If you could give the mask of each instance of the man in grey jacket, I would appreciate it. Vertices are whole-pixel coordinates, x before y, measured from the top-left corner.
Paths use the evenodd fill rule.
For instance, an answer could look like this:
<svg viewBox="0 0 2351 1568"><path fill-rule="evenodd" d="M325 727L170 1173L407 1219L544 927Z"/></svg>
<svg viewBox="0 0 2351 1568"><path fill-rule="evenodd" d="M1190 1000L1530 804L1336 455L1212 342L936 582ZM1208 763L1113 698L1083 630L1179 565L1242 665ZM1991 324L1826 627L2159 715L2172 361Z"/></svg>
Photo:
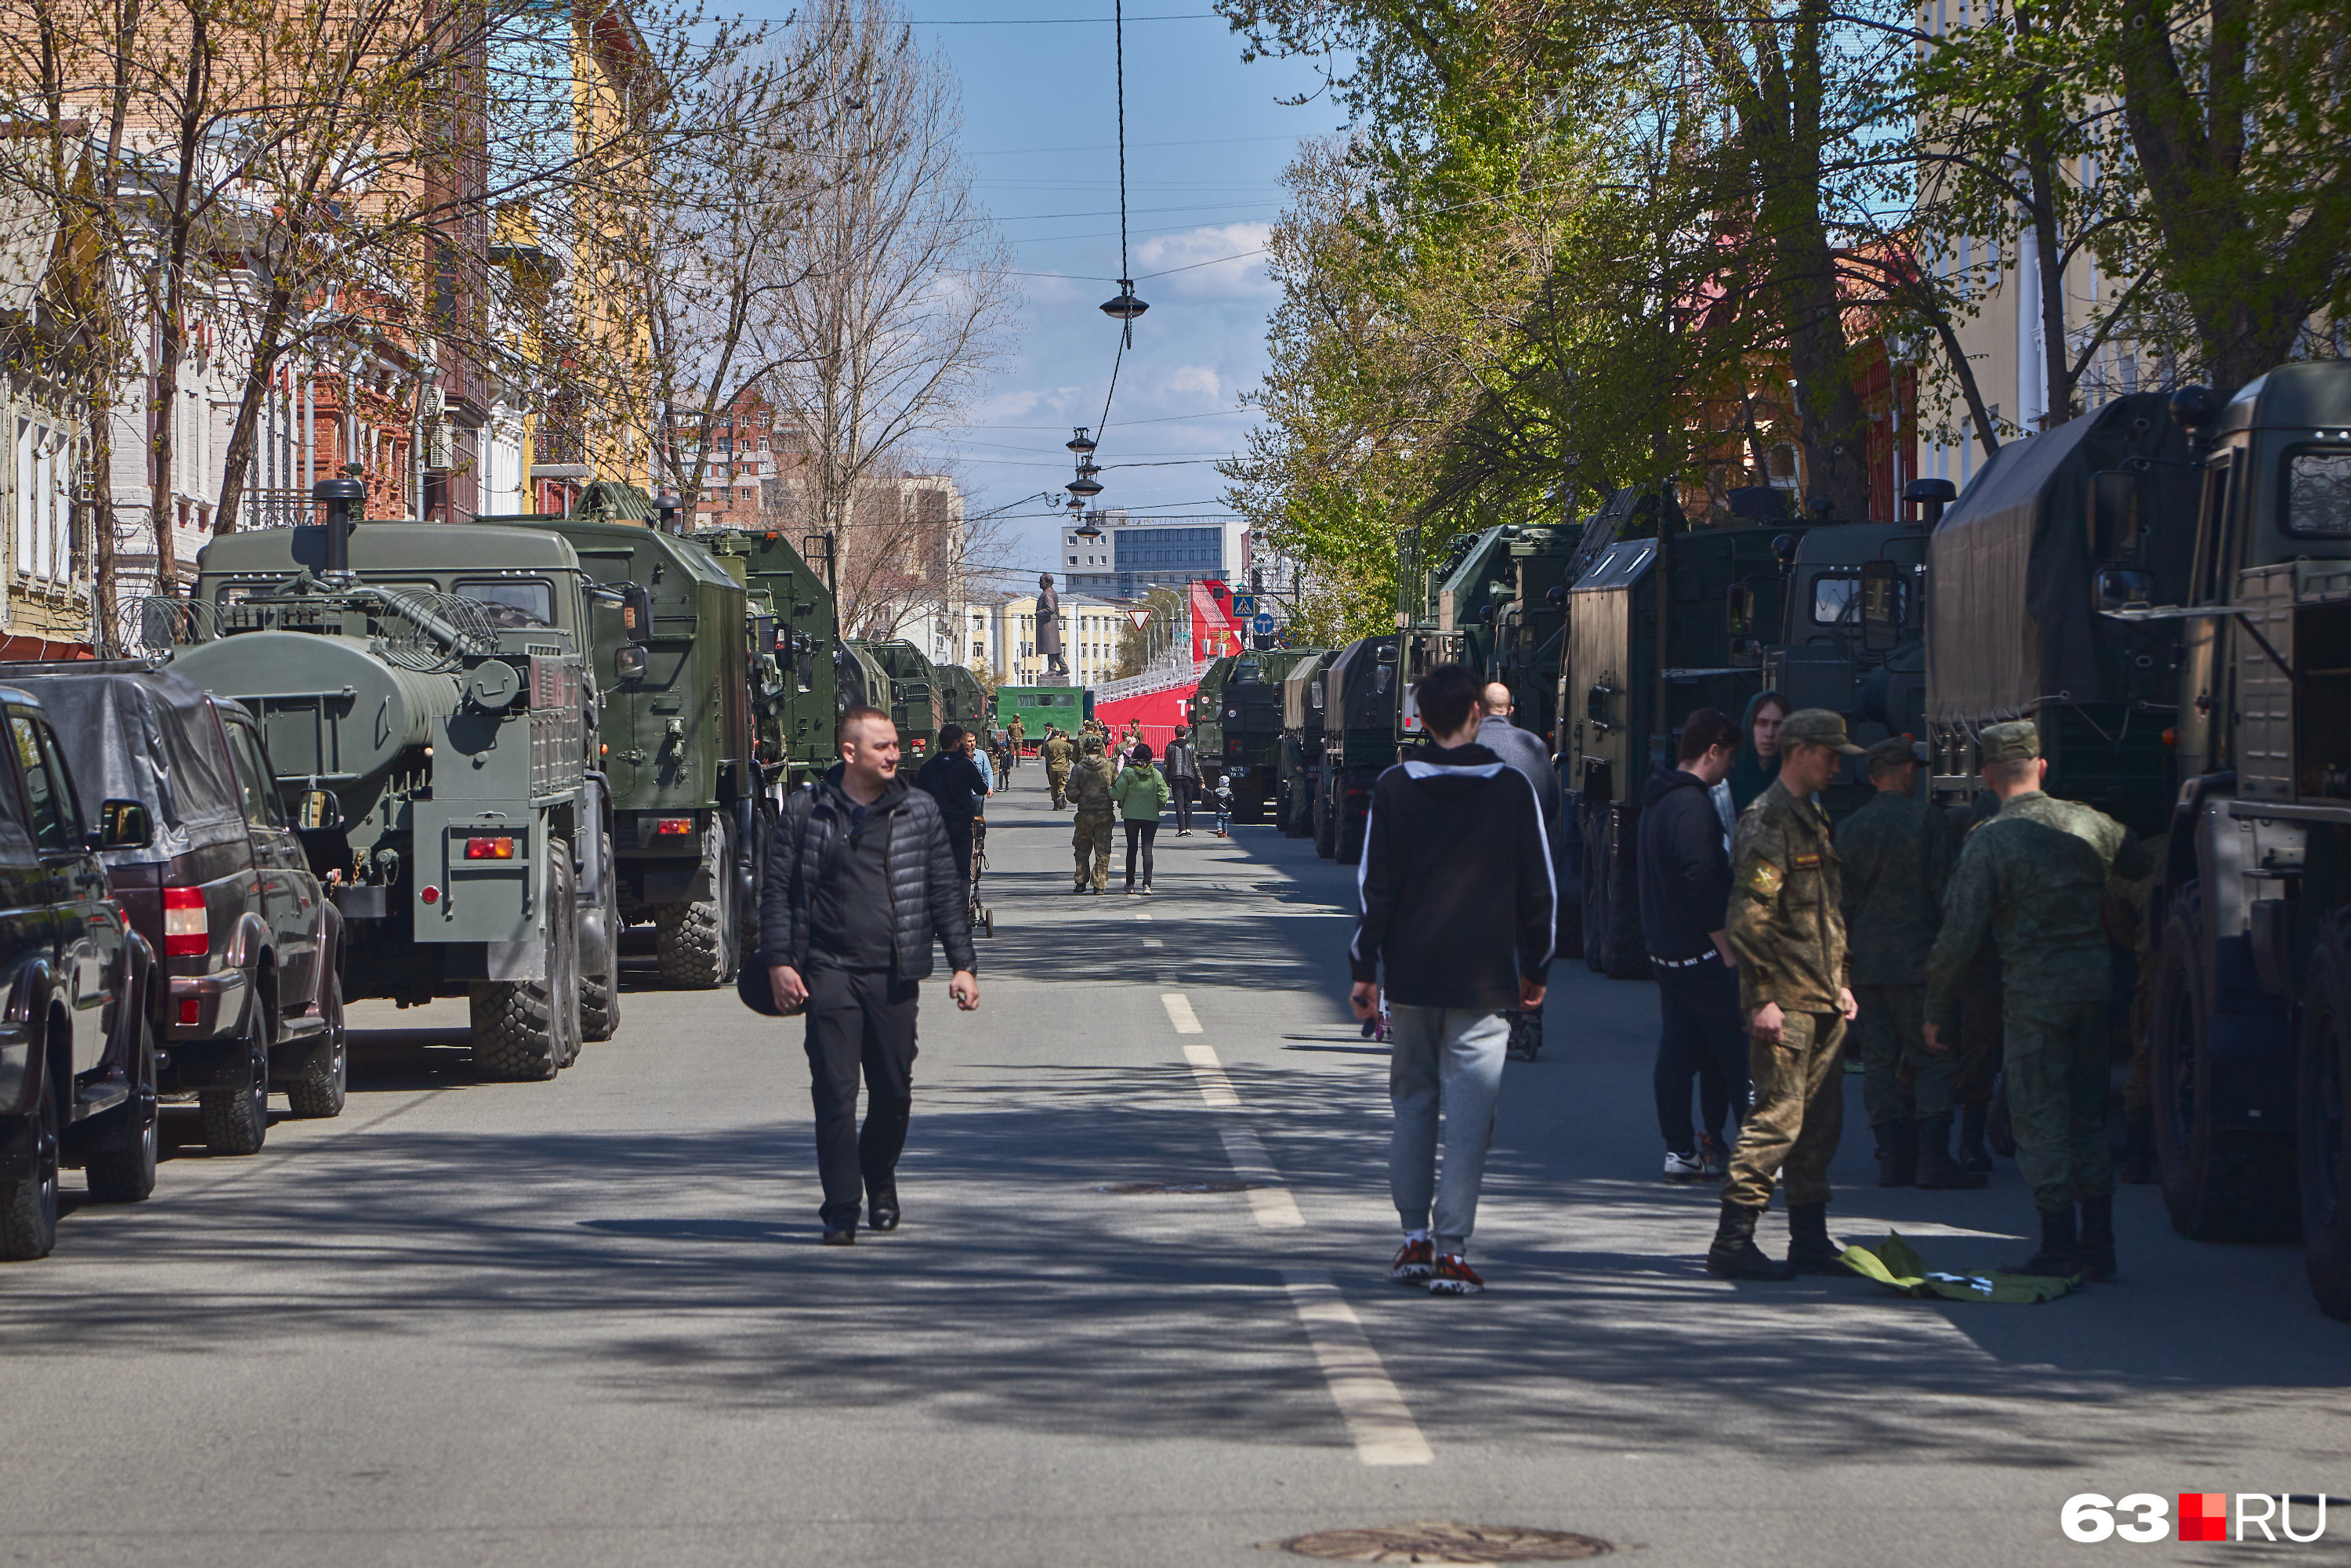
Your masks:
<svg viewBox="0 0 2351 1568"><path fill-rule="evenodd" d="M1568 881L1561 847L1566 842L1560 819L1562 790L1550 751L1542 738L1510 723L1515 701L1508 685L1496 682L1484 685L1480 694L1481 715L1473 741L1529 779L1534 789L1552 854L1553 889L1566 888ZM1543 1024L1541 1006L1517 1009L1511 1015L1510 1053L1532 1061L1541 1049Z"/></svg>
<svg viewBox="0 0 2351 1568"><path fill-rule="evenodd" d="M954 972L948 989L960 1009L976 1009L978 998L965 876L956 864L937 801L898 776L899 739L888 716L862 706L842 715L837 731L841 759L816 786L787 801L768 852L760 900L760 962L768 968L776 1004L787 1013L804 1011L823 1200L824 1244L853 1245L863 1193L871 1228L886 1233L901 1221L894 1174L909 1123L919 982L933 974L933 940L943 946ZM854 1116L861 1070L870 1103L862 1133Z"/></svg>

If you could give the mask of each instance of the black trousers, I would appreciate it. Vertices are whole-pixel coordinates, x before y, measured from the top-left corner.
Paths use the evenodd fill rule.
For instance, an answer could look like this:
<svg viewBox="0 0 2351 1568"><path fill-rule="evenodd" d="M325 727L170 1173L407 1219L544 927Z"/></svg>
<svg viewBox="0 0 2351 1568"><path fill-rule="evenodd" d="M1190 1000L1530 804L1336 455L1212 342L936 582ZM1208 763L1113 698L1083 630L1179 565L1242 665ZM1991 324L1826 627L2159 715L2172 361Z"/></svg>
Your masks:
<svg viewBox="0 0 2351 1568"><path fill-rule="evenodd" d="M1125 884L1130 890L1136 885L1136 861L1138 846L1140 846L1143 884L1149 885L1153 878L1153 851L1158 822L1155 820L1130 820L1124 821L1126 851Z"/></svg>
<svg viewBox="0 0 2351 1568"><path fill-rule="evenodd" d="M1698 1080L1700 1112L1707 1131L1723 1138L1726 1118L1743 1122L1749 1104L1748 1039L1740 1013L1736 971L1712 958L1685 968L1653 967L1659 988L1663 1026L1653 1082L1660 1130L1669 1152L1687 1154L1697 1150L1698 1137L1690 1117L1690 1084L1694 1075Z"/></svg>
<svg viewBox="0 0 2351 1568"><path fill-rule="evenodd" d="M960 818L942 813L942 821L948 841L951 858L963 873L968 888L972 869L974 837L974 823L971 818Z"/></svg>
<svg viewBox="0 0 2351 1568"><path fill-rule="evenodd" d="M1190 831L1192 825L1193 799L1196 789L1196 780L1186 776L1169 779L1176 828L1180 831Z"/></svg>
<svg viewBox="0 0 2351 1568"><path fill-rule="evenodd" d="M911 1071L916 1056L917 986L884 971L853 971L816 966L807 974L806 1049L810 1062L819 1166L824 1197L820 1215L828 1229L853 1229L859 1221L862 1193L888 1203L895 1198L894 1172L907 1133L911 1106ZM856 1124L856 1108L861 1070L869 1104L862 1132Z"/></svg>

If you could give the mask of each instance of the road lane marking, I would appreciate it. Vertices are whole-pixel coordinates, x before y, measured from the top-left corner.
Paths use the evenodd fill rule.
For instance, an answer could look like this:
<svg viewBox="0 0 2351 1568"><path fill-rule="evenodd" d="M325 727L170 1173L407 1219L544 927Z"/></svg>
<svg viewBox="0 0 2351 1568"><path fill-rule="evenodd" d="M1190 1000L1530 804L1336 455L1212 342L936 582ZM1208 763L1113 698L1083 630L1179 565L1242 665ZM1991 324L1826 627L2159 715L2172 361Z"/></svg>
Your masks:
<svg viewBox="0 0 2351 1568"><path fill-rule="evenodd" d="M1203 1032L1202 1027L1186 997L1179 991L1161 994L1162 1001L1176 1034L1199 1034ZM1214 1053L1210 1051L1210 1061L1214 1061Z"/></svg>
<svg viewBox="0 0 2351 1568"><path fill-rule="evenodd" d="M1291 1194L1256 1134L1247 1128L1220 1125L1219 1132L1235 1174L1249 1185L1248 1195L1256 1218L1261 1228L1302 1228L1306 1223Z"/></svg>
<svg viewBox="0 0 2351 1568"><path fill-rule="evenodd" d="M1147 948L1164 947L1164 940L1155 938L1145 938L1143 945Z"/></svg>
<svg viewBox="0 0 2351 1568"><path fill-rule="evenodd" d="M1283 1281L1355 1447L1359 1460L1369 1467L1430 1465L1434 1454L1332 1275L1320 1270L1283 1270Z"/></svg>
<svg viewBox="0 0 2351 1568"><path fill-rule="evenodd" d="M1206 1103L1212 1107L1222 1109L1238 1109L1240 1102L1213 1048L1203 1044L1185 1046L1185 1054L1193 1070L1196 1082Z"/></svg>

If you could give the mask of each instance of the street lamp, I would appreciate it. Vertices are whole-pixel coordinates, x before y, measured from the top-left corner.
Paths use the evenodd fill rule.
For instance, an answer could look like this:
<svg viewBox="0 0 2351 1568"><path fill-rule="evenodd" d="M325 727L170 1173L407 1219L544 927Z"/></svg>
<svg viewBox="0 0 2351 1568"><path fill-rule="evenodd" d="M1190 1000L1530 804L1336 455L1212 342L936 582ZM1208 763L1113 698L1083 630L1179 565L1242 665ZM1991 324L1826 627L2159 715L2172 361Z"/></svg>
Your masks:
<svg viewBox="0 0 2351 1568"><path fill-rule="evenodd" d="M1104 314L1123 322L1125 346L1132 347L1132 322L1144 314L1150 307L1134 294L1133 279L1121 278L1121 293L1099 307Z"/></svg>

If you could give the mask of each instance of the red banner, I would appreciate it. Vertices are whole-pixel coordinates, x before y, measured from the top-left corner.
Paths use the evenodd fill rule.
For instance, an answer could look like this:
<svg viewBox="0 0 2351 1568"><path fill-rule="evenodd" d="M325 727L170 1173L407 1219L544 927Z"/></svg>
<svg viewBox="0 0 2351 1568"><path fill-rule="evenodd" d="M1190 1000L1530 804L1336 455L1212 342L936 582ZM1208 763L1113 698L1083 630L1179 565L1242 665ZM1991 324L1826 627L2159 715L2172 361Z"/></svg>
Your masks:
<svg viewBox="0 0 2351 1568"><path fill-rule="evenodd" d="M1223 582L1212 580L1194 582L1191 587L1192 640L1193 657L1196 663L1241 652L1244 646L1241 629L1231 616L1229 593Z"/></svg>

